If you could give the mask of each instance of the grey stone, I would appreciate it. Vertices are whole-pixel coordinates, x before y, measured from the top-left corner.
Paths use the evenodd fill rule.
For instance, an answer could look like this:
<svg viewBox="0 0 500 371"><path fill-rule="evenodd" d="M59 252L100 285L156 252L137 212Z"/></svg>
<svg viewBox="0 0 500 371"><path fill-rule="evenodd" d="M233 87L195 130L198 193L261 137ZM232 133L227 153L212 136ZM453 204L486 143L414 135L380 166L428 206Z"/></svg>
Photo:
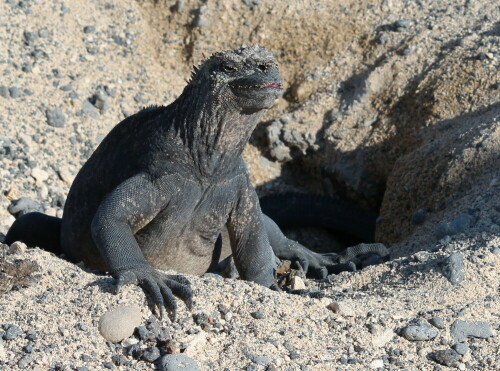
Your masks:
<svg viewBox="0 0 500 371"><path fill-rule="evenodd" d="M103 92L99 92L95 94L94 94L90 101L96 108L100 110L101 113L105 112L105 111L109 106L109 100L108 96L104 93Z"/></svg>
<svg viewBox="0 0 500 371"><path fill-rule="evenodd" d="M72 84L66 84L68 85L64 85L61 87L59 88L63 91L71 91L73 88Z"/></svg>
<svg viewBox="0 0 500 371"><path fill-rule="evenodd" d="M89 117L96 118L99 116L99 112L97 108L87 99L86 98L83 102L81 112L80 110L80 115L82 114Z"/></svg>
<svg viewBox="0 0 500 371"><path fill-rule="evenodd" d="M42 38L46 38L50 36L50 33L48 29L47 28L43 28L38 31L38 36Z"/></svg>
<svg viewBox="0 0 500 371"><path fill-rule="evenodd" d="M200 369L195 360L185 355L181 354L167 354L161 358L158 369L161 371L199 371Z"/></svg>
<svg viewBox="0 0 500 371"><path fill-rule="evenodd" d="M39 210L39 204L27 197L21 197L21 198L12 203L8 208L9 213L10 213L15 216L20 216L25 214L31 211L35 211Z"/></svg>
<svg viewBox="0 0 500 371"><path fill-rule="evenodd" d="M38 337L36 332L34 330L30 329L26 332L26 339L33 341L37 340Z"/></svg>
<svg viewBox="0 0 500 371"><path fill-rule="evenodd" d="M444 329L445 327L445 325L443 321L440 317L434 317L429 320L429 322L430 324L439 329Z"/></svg>
<svg viewBox="0 0 500 371"><path fill-rule="evenodd" d="M21 93L19 89L16 87L11 87L10 86L9 91L11 98L16 98L20 97Z"/></svg>
<svg viewBox="0 0 500 371"><path fill-rule="evenodd" d="M22 66L22 71L28 73L32 72L33 68L33 64L30 62L24 62Z"/></svg>
<svg viewBox="0 0 500 371"><path fill-rule="evenodd" d="M272 361L268 358L267 357L254 354L248 351L245 351L246 356L254 363L260 365L266 366L270 364L271 362Z"/></svg>
<svg viewBox="0 0 500 371"><path fill-rule="evenodd" d="M450 331L451 336L454 341L458 343L464 341L467 337L484 338L488 338L493 335L491 326L485 322L477 322L473 323L460 320L455 320L452 325Z"/></svg>
<svg viewBox="0 0 500 371"><path fill-rule="evenodd" d="M425 341L433 339L437 336L437 331L433 328L425 324L413 324L405 327L401 332L401 336L410 341Z"/></svg>
<svg viewBox="0 0 500 371"><path fill-rule="evenodd" d="M148 362L153 362L157 360L160 356L160 351L157 347L153 346L149 346L151 347L147 347L142 353L141 358Z"/></svg>
<svg viewBox="0 0 500 371"><path fill-rule="evenodd" d="M469 349L468 345L463 343L457 343L452 346L452 350L453 348L458 354L463 355L467 353Z"/></svg>
<svg viewBox="0 0 500 371"><path fill-rule="evenodd" d="M31 354L27 354L20 359L17 364L21 369L25 369L30 362L32 361L33 357Z"/></svg>
<svg viewBox="0 0 500 371"><path fill-rule="evenodd" d="M60 108L56 108L54 109L47 109L46 112L47 124L53 127L64 127L66 119L63 113Z"/></svg>
<svg viewBox="0 0 500 371"><path fill-rule="evenodd" d="M253 318L256 319L262 319L264 318L264 314L260 311L255 311L250 313Z"/></svg>
<svg viewBox="0 0 500 371"><path fill-rule="evenodd" d="M8 98L10 97L9 88L5 86L0 86L0 96L5 97L3 98Z"/></svg>
<svg viewBox="0 0 500 371"><path fill-rule="evenodd" d="M135 305L130 305L128 306L120 306L113 310L102 315L99 321L99 331L104 338L114 343L119 342L126 338L130 337L133 333L135 328L141 323L141 312L139 307Z"/></svg>
<svg viewBox="0 0 500 371"><path fill-rule="evenodd" d="M143 341L153 340L155 337L154 333L153 333L146 328L145 326L141 325L136 328L135 332L138 338L142 340Z"/></svg>
<svg viewBox="0 0 500 371"><path fill-rule="evenodd" d="M16 325L11 324L13 325L8 325L8 326L4 335L3 336L4 340L12 340L17 337L22 335L23 333L21 329Z"/></svg>
<svg viewBox="0 0 500 371"><path fill-rule="evenodd" d="M86 33L86 34L95 32L96 29L95 26L91 25L87 26L86 25L83 29L83 32Z"/></svg>
<svg viewBox="0 0 500 371"><path fill-rule="evenodd" d="M463 254L459 252L455 252L450 255L446 260L443 269L443 273L446 278L454 285L458 285L465 279L464 272L464 261Z"/></svg>
<svg viewBox="0 0 500 371"><path fill-rule="evenodd" d="M438 363L442 365L450 367L454 367L456 366L458 361L461 359L461 355L456 352L455 350L451 349L448 349L444 350L439 350L435 352L431 355L432 359Z"/></svg>

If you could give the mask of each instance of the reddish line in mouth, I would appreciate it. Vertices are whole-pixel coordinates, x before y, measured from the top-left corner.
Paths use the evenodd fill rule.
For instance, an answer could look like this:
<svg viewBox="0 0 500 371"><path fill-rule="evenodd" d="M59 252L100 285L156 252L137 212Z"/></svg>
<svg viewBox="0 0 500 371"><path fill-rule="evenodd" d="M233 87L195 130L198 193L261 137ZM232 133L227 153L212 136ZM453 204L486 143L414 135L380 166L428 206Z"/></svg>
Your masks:
<svg viewBox="0 0 500 371"><path fill-rule="evenodd" d="M266 84L265 87L274 88L281 88L281 84L277 83L268 83L270 84Z"/></svg>

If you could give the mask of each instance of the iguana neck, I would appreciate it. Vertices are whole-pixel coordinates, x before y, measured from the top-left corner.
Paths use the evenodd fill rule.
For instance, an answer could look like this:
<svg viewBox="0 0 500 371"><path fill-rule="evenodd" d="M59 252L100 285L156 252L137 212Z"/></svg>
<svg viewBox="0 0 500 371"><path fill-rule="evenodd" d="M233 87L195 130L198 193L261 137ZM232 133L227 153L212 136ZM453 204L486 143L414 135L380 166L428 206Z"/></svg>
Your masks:
<svg viewBox="0 0 500 371"><path fill-rule="evenodd" d="M206 91L200 85L192 86L188 85L175 103L175 134L181 141L192 161L195 168L199 170L202 176L213 176L230 171L238 163L241 154L262 114L262 111L243 113L239 108L232 106Z"/></svg>

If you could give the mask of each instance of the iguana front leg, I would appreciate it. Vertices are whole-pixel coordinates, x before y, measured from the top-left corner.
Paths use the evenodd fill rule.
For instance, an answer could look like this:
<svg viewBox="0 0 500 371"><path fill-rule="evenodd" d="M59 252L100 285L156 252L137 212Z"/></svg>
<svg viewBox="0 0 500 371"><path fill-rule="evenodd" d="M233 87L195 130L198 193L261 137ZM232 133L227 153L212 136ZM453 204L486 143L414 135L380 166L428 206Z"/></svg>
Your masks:
<svg viewBox="0 0 500 371"><path fill-rule="evenodd" d="M134 236L134 232L148 224L168 202L168 196L158 190L145 174L140 174L126 180L109 193L100 205L92 221L91 228L92 237L106 263L108 270L117 280L117 293L123 285L131 283L137 284L152 297L154 303L158 306L161 316L165 316L165 306L168 310L173 320L176 316L176 301L174 295L182 299L189 306L191 305L192 295L188 280L182 277L166 275L154 269L146 260Z"/></svg>
<svg viewBox="0 0 500 371"><path fill-rule="evenodd" d="M255 282L270 288L275 288L277 287L274 281L274 274L276 267L274 254L270 245L263 221L258 199L254 189L250 186L248 178L239 191L239 196L226 224L230 241L233 256L236 267L241 278L247 280Z"/></svg>

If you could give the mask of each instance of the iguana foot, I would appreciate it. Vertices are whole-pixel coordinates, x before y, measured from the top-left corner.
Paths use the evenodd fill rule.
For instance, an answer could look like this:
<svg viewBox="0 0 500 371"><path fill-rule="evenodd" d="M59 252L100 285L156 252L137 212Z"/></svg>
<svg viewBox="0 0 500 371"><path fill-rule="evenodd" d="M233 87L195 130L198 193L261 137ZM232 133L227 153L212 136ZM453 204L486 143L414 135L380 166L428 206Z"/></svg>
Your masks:
<svg viewBox="0 0 500 371"><path fill-rule="evenodd" d="M343 263L339 264L339 255L334 253L320 254L308 250L300 251L298 255L291 260L299 270L303 271L306 276L310 278L322 279L326 278L330 274L337 274L344 271L356 271L356 265L349 263Z"/></svg>
<svg viewBox="0 0 500 371"><path fill-rule="evenodd" d="M167 309L171 321L175 321L177 305L174 295L178 297L185 302L186 306L191 309L193 296L189 281L183 277L175 275L166 275L150 267L141 267L119 271L113 275L117 279L116 290L117 294L123 286L129 284L134 284L139 285L152 300L154 305L158 307L160 318L165 318Z"/></svg>

